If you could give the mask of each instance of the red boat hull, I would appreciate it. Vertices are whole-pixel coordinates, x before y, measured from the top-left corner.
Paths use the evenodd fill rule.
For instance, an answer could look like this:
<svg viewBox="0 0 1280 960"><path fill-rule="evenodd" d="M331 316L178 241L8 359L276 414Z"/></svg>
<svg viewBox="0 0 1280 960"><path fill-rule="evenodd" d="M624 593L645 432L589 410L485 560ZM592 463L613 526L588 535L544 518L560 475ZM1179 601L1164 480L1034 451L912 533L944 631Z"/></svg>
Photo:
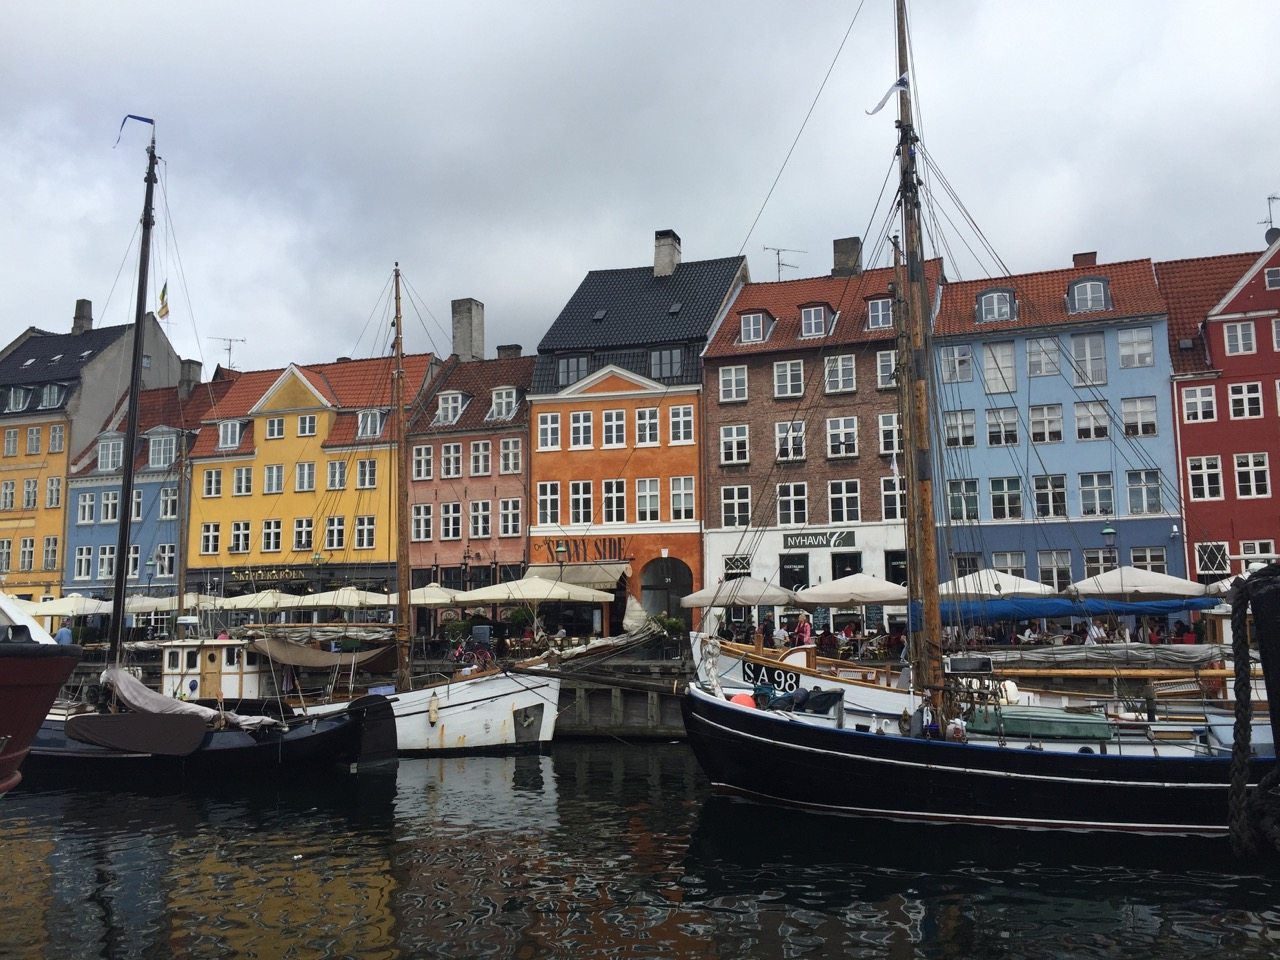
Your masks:
<svg viewBox="0 0 1280 960"><path fill-rule="evenodd" d="M64 683L82 656L79 646L0 642L0 796L21 782L20 768L32 740Z"/></svg>

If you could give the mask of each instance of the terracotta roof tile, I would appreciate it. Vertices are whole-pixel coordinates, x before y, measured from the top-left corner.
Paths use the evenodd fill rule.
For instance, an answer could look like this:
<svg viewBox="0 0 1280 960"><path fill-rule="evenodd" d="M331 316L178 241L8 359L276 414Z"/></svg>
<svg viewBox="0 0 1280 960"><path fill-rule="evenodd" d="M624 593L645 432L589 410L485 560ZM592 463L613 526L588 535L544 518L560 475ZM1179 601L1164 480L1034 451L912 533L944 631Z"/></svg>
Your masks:
<svg viewBox="0 0 1280 960"><path fill-rule="evenodd" d="M410 434L434 434L508 428L528 423L528 410L525 397L529 390L537 357L532 355L524 357L482 360L456 363L446 369L425 403L413 415L408 429ZM437 411L435 399L440 393L458 391L471 398L456 423L448 426L431 426ZM500 387L516 387L518 404L513 417L502 421L485 421L491 407L492 391Z"/></svg>
<svg viewBox="0 0 1280 960"><path fill-rule="evenodd" d="M1155 265L1158 282L1169 307L1168 338L1174 373L1195 373L1209 369L1200 328L1208 313L1232 288L1257 260L1260 253L1241 253L1227 255L1160 262ZM1183 349L1178 345L1185 340L1192 340L1192 349Z"/></svg>

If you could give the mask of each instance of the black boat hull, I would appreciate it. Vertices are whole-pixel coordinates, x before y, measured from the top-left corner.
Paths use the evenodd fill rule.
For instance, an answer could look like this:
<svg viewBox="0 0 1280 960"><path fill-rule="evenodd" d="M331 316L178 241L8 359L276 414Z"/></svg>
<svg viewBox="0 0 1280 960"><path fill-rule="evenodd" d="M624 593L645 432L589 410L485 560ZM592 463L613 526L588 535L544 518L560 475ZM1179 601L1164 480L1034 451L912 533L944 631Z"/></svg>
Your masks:
<svg viewBox="0 0 1280 960"><path fill-rule="evenodd" d="M1060 752L873 734L791 720L784 714L738 706L692 687L682 703L689 742L716 790L771 802L847 815L1044 830L1200 836L1224 835L1228 828L1229 759L1217 757L1162 757ZM1276 761L1270 759L1253 762L1249 778L1254 784Z"/></svg>

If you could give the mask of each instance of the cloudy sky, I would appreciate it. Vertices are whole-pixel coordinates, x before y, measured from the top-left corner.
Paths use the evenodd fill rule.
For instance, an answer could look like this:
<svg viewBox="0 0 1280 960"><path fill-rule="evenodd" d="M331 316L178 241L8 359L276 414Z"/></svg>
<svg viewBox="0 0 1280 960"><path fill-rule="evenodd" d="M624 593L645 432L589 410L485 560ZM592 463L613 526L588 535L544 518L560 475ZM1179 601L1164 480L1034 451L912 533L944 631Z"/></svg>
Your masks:
<svg viewBox="0 0 1280 960"><path fill-rule="evenodd" d="M155 117L163 166L151 278L169 283L170 335L180 355L204 359L206 376L233 343L232 363L241 370L376 354L391 264L400 260L406 280L406 349L448 351L449 300L472 296L486 303L487 343L535 345L588 270L650 264L655 229L675 228L688 260L747 254L754 280L776 278L774 247L787 248L783 278L827 273L835 237L879 235L886 207L876 203L892 160L894 109L866 116L896 75L889 0L526 2L35 2L0 4L0 193L0 281L5 341L29 324L68 331L76 298L92 298L98 324L131 321L146 130L135 126L112 148L125 113ZM1097 249L1101 260L1182 258L1261 249L1268 194L1280 193L1280 129L1268 107L1277 90L1278 2L1147 0L927 0L911 6L917 117L928 154L1002 261L1015 273L1068 265L1073 252ZM995 268L963 254L973 235L951 240L951 277L979 277ZM820 88L824 88L785 169L783 164Z"/></svg>

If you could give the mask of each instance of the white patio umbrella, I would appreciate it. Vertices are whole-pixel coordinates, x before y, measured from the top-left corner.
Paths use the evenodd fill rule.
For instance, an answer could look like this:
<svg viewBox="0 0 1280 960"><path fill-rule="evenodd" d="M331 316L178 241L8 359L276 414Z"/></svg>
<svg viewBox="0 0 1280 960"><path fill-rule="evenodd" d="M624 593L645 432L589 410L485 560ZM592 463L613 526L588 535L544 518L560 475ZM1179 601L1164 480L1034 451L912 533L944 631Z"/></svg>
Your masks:
<svg viewBox="0 0 1280 960"><path fill-rule="evenodd" d="M126 612L133 613L149 613L165 611L173 608L174 597L160 597L145 595L131 595L126 598L125 605Z"/></svg>
<svg viewBox="0 0 1280 960"><path fill-rule="evenodd" d="M455 595L454 600L457 605L562 602L604 603L613 601L613 594L561 581L555 581L535 576L490 585Z"/></svg>
<svg viewBox="0 0 1280 960"><path fill-rule="evenodd" d="M797 591L794 596L803 603L815 606L848 606L866 604L882 604L905 603L908 598L908 591L906 587L867 574L857 573L824 584L820 584Z"/></svg>
<svg viewBox="0 0 1280 960"><path fill-rule="evenodd" d="M1135 601L1190 598L1211 595L1205 584L1130 566L1122 566L1071 584L1066 592L1072 596L1105 598L1121 601Z"/></svg>
<svg viewBox="0 0 1280 960"><path fill-rule="evenodd" d="M784 605L796 604L797 597L791 590L751 577L742 577L721 582L690 594L681 600L681 607L688 608L737 606Z"/></svg>
<svg viewBox="0 0 1280 960"><path fill-rule="evenodd" d="M388 594L362 590L351 586L345 586L332 590L312 594L296 595L283 595L279 604L281 608L296 609L320 609L331 608L354 609L378 607L386 608L389 604Z"/></svg>
<svg viewBox="0 0 1280 960"><path fill-rule="evenodd" d="M458 592L444 588L435 582L409 591L408 598L411 606L436 608L454 606L456 602L455 598ZM388 599L388 604L395 606L398 602L398 592L392 592Z"/></svg>
<svg viewBox="0 0 1280 960"><path fill-rule="evenodd" d="M0 592L7 601L15 606L19 610L30 615L35 615L34 612L39 605L38 602L23 599L6 593Z"/></svg>
<svg viewBox="0 0 1280 960"><path fill-rule="evenodd" d="M70 617L107 614L111 614L112 606L110 602L93 599L77 593L71 593L57 599L37 604L31 612L33 616L50 617Z"/></svg>
<svg viewBox="0 0 1280 960"><path fill-rule="evenodd" d="M286 596L274 588L253 593L231 597L221 597L216 600L215 609L230 610L276 610L282 606L282 600Z"/></svg>
<svg viewBox="0 0 1280 960"><path fill-rule="evenodd" d="M1057 592L1048 585L993 569L982 569L963 577L939 585L939 595L945 599L1002 599L1052 596Z"/></svg>

